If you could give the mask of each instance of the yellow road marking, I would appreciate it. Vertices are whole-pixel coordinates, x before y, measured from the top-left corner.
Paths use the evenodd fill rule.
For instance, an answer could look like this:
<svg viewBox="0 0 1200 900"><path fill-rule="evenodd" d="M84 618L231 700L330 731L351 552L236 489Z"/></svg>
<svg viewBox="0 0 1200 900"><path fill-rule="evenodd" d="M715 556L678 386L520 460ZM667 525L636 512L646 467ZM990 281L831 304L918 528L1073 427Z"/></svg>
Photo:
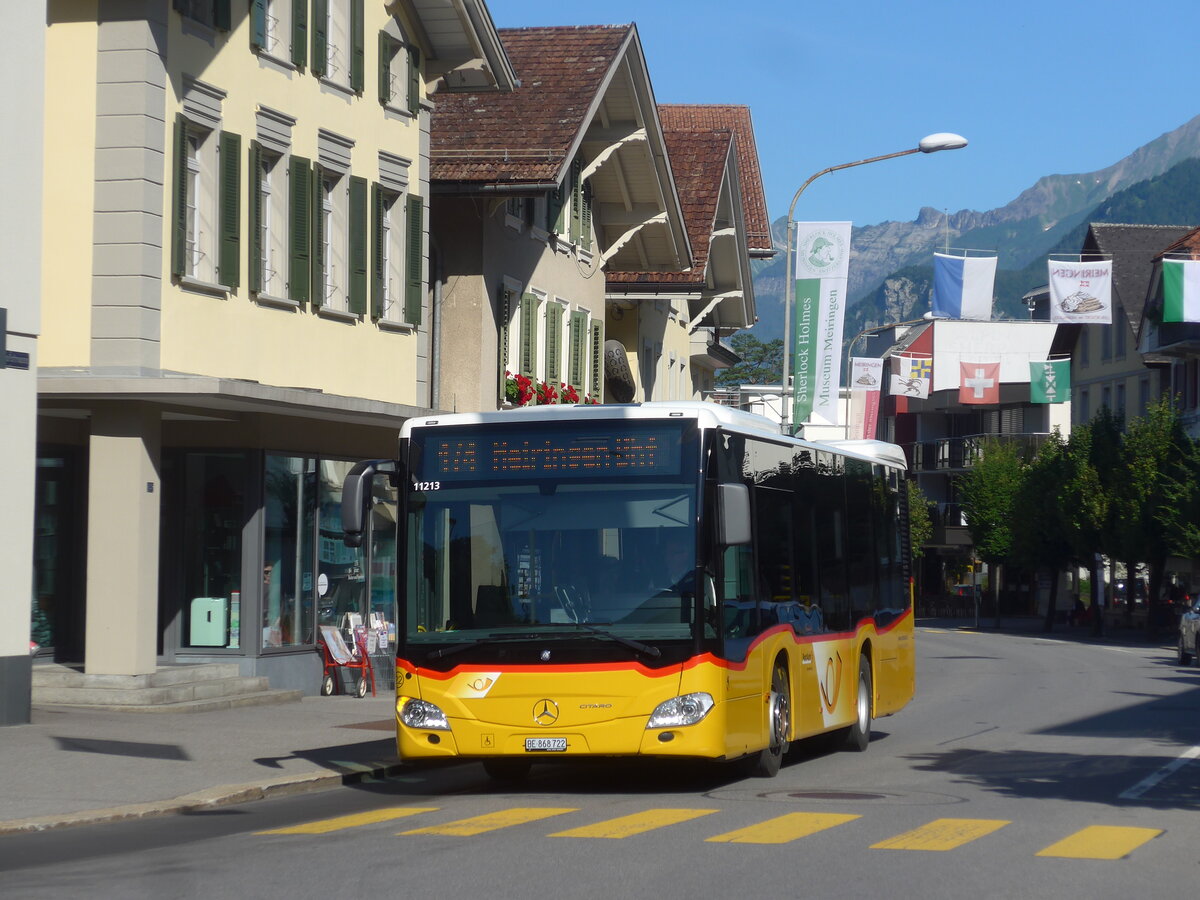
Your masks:
<svg viewBox="0 0 1200 900"><path fill-rule="evenodd" d="M944 851L951 850L998 830L1011 822L1005 820L944 818L936 820L922 827L902 834L882 842L872 845L872 849L890 849L936 851Z"/></svg>
<svg viewBox="0 0 1200 900"><path fill-rule="evenodd" d="M1145 843L1162 834L1163 830L1137 827L1089 826L1062 840L1038 852L1037 856L1082 859L1116 860L1124 857Z"/></svg>
<svg viewBox="0 0 1200 900"><path fill-rule="evenodd" d="M759 844L780 844L787 843L860 818L857 814L790 813L755 825L707 838L708 842L750 843Z"/></svg>
<svg viewBox="0 0 1200 900"><path fill-rule="evenodd" d="M516 825L523 824L578 810L574 808L524 808L518 807L433 826L398 833L404 835L431 834L457 836L472 836Z"/></svg>
<svg viewBox="0 0 1200 900"><path fill-rule="evenodd" d="M393 807L357 814L353 814L321 820L299 825L257 832L257 834L321 834L405 817L423 813L437 811L438 808Z"/></svg>
<svg viewBox="0 0 1200 900"><path fill-rule="evenodd" d="M591 825L552 834L551 837L608 838L618 839L640 834L654 829L695 819L719 811L714 809L654 809L616 818Z"/></svg>

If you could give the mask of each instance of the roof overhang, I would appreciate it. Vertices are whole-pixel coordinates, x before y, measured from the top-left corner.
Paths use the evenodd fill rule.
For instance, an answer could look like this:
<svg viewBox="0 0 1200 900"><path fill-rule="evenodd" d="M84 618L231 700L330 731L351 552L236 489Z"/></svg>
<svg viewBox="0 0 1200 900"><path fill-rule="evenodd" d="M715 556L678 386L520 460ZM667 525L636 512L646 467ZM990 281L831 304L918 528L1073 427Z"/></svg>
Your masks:
<svg viewBox="0 0 1200 900"><path fill-rule="evenodd" d="M494 23L484 0L391 0L389 6L404 9L419 30L418 38L427 56L425 70L433 90L452 91L513 90L518 80L497 33Z"/></svg>

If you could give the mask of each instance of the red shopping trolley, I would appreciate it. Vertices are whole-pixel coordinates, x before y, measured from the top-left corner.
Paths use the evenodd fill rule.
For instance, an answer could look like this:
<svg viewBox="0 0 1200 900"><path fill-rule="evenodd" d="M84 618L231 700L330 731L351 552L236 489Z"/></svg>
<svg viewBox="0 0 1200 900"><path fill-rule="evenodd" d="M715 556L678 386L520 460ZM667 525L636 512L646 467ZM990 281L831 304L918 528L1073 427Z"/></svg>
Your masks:
<svg viewBox="0 0 1200 900"><path fill-rule="evenodd" d="M353 647L348 646L341 631L334 625L321 625L318 644L322 653L324 664L321 693L324 697L334 694L345 681L343 673L349 670L358 670L357 680L351 678L355 684L354 695L360 698L365 697L369 685L372 696L376 696L374 673L368 650L366 629L362 626L352 627L351 631Z"/></svg>

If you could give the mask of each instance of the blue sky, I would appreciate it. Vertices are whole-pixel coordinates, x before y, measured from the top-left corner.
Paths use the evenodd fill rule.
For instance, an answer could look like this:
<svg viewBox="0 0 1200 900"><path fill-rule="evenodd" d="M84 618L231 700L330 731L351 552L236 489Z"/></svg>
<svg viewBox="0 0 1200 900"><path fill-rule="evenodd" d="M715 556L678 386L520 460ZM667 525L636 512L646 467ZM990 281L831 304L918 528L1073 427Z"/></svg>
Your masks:
<svg viewBox="0 0 1200 900"><path fill-rule="evenodd" d="M785 216L795 190L812 174L824 168L912 147L929 132L958 132L971 142L966 149L896 159L824 175L804 192L796 207L796 220L848 220L860 225L915 219L920 208L987 210L1007 204L1043 175L1084 173L1104 168L1200 113L1200 105L1186 101L1196 80L1194 38L1200 34L1200 2L1155 0L1119 4L1113 0L1012 0L1002 5L976 0L864 0L851 4L833 3L630 0L487 0L497 27L636 22L659 103L739 103L751 106L771 220Z"/></svg>

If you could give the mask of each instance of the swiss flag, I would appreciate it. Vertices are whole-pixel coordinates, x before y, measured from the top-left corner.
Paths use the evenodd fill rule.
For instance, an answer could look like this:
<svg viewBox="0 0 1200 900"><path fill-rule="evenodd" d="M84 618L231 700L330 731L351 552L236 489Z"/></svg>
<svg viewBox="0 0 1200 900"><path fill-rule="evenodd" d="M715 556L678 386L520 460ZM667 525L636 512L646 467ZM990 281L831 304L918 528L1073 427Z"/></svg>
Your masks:
<svg viewBox="0 0 1200 900"><path fill-rule="evenodd" d="M1000 400L1000 380L999 376L1000 362L988 363L960 362L960 377L959 402L963 404L998 404Z"/></svg>

